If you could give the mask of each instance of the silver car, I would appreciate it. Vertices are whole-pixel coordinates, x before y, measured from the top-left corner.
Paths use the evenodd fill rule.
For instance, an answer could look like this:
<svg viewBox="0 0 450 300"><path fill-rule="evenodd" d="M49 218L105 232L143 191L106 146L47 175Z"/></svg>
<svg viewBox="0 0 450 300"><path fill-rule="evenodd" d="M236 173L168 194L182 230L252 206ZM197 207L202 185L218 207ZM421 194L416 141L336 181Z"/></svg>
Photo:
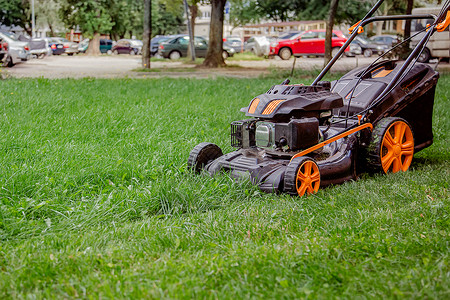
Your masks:
<svg viewBox="0 0 450 300"><path fill-rule="evenodd" d="M54 40L55 40L64 45L65 53L70 56L79 53L79 44L75 42L71 42L68 40L64 38L56 37L51 38Z"/></svg>
<svg viewBox="0 0 450 300"><path fill-rule="evenodd" d="M31 58L29 44L26 42L19 41L17 37L13 33L0 31L0 39L7 43L7 47L8 49L6 57L4 60L4 65L8 67L12 67L14 65L23 61L26 61Z"/></svg>

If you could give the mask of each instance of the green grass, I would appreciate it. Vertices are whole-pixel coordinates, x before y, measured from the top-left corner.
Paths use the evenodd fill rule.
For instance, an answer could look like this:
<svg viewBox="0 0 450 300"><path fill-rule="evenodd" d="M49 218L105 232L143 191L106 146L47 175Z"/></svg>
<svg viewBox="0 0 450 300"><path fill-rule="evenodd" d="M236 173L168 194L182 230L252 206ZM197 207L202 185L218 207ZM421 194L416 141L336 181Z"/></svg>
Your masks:
<svg viewBox="0 0 450 300"><path fill-rule="evenodd" d="M227 61L261 61L265 60L265 58L260 56L258 56L251 52L245 52L241 53L235 53L235 55L231 57L228 58Z"/></svg>
<svg viewBox="0 0 450 300"><path fill-rule="evenodd" d="M212 178L206 175L195 175L185 170L188 153L197 144L204 141L216 143L226 152L233 151L229 144L229 122L245 117L238 111L256 95L264 92L273 84L284 79L282 78L200 80L184 79L50 80L40 79L0 81L1 116L0 127L0 298L338 298L449 298L449 242L450 122L449 117L450 75L442 76L437 89L434 118L434 144L416 155L410 171L386 176L366 174L358 181L320 190L318 194L302 198L262 193L248 182L236 182L225 174ZM309 84L312 80L302 75L292 82Z"/></svg>

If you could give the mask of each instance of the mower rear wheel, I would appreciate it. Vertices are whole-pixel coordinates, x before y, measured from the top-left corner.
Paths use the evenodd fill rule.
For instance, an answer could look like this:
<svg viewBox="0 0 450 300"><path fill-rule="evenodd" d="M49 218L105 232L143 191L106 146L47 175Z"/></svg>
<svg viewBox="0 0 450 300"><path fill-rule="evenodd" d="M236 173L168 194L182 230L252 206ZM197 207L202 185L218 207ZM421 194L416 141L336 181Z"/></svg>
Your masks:
<svg viewBox="0 0 450 300"><path fill-rule="evenodd" d="M368 161L370 167L376 171L381 171L385 173L391 172L394 173L401 171L407 171L411 164L414 153L414 137L410 126L406 120L396 117L388 117L381 120L375 127L372 133L371 142L369 146Z"/></svg>
<svg viewBox="0 0 450 300"><path fill-rule="evenodd" d="M285 192L293 195L297 195L301 197L307 193L308 195L316 193L319 189L320 185L320 172L317 164L312 158L306 157L299 157L291 161L287 166L284 178L284 188Z"/></svg>
<svg viewBox="0 0 450 300"><path fill-rule="evenodd" d="M188 168L193 170L198 173L210 162L214 160L223 155L222 149L216 145L211 143L203 142L194 147L189 156L188 161Z"/></svg>

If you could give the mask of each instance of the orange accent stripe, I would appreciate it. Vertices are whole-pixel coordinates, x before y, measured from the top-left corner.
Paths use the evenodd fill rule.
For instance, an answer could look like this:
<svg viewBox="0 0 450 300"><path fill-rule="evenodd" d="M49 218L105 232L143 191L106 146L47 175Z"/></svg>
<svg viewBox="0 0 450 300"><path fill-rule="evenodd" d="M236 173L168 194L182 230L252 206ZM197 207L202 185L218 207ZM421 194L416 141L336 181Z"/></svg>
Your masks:
<svg viewBox="0 0 450 300"><path fill-rule="evenodd" d="M384 77L391 73L394 70L383 70L379 72L374 76L372 77L374 78L379 78Z"/></svg>
<svg viewBox="0 0 450 300"><path fill-rule="evenodd" d="M252 102L248 111L250 114L254 114L258 105L260 101L260 99L259 98L255 98Z"/></svg>
<svg viewBox="0 0 450 300"><path fill-rule="evenodd" d="M268 115L272 113L276 108L276 107L284 101L286 100L275 100L271 102L267 105L267 106L262 113L264 115Z"/></svg>
<svg viewBox="0 0 450 300"><path fill-rule="evenodd" d="M373 129L373 125L371 123L367 123L362 125L361 125L354 128L348 131L342 133L325 141L318 144L298 153L294 155L291 159L291 162L294 158L303 156L309 153L335 141L356 132L366 128L370 128L371 131Z"/></svg>

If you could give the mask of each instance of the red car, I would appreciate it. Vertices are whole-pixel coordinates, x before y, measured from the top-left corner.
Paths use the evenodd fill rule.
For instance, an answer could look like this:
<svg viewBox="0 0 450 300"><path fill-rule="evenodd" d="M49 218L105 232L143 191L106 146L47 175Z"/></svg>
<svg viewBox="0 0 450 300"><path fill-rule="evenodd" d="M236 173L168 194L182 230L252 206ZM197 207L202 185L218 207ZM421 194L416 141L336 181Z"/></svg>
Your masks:
<svg viewBox="0 0 450 300"><path fill-rule="evenodd" d="M292 35L288 38L275 41L276 42L271 43L269 56L279 55L283 60L288 60L293 55L297 57L303 55L314 55L323 56L325 51L325 30L309 30ZM347 40L341 31L337 31L333 30L332 41L332 50L333 56ZM349 48L344 51L348 52Z"/></svg>

